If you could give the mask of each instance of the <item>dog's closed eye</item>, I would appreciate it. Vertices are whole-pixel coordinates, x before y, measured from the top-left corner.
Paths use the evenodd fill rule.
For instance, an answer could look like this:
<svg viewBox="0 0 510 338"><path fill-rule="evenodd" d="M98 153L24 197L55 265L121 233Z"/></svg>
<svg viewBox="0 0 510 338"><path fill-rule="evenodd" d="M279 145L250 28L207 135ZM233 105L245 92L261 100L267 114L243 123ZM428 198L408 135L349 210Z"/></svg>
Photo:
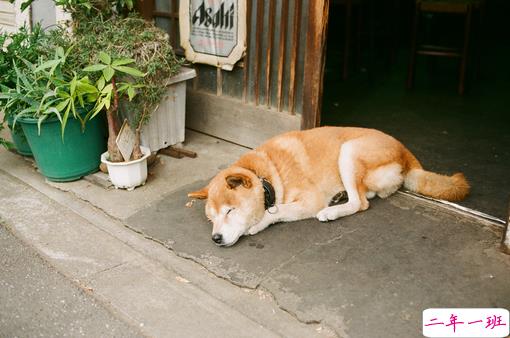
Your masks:
<svg viewBox="0 0 510 338"><path fill-rule="evenodd" d="M227 215L236 208L232 208L230 209L226 212L226 216Z"/></svg>

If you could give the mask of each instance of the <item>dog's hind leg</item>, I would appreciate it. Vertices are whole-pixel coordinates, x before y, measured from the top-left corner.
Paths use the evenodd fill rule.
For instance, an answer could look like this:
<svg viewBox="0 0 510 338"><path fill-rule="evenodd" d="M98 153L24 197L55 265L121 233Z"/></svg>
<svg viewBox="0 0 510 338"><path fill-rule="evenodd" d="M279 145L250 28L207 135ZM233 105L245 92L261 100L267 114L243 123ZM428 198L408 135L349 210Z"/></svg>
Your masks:
<svg viewBox="0 0 510 338"><path fill-rule="evenodd" d="M367 191L365 195L368 200L373 198L377 195L376 192L372 191Z"/></svg>
<svg viewBox="0 0 510 338"><path fill-rule="evenodd" d="M360 162L356 157L356 145L355 141L350 141L343 144L340 150L339 161L338 160L340 174L342 181L348 196L348 202L343 204L324 208L316 216L318 220L323 221L335 220L340 217L347 216L368 208L369 203L366 197L366 192L367 190L364 184L362 184L362 178L364 174L364 168Z"/></svg>

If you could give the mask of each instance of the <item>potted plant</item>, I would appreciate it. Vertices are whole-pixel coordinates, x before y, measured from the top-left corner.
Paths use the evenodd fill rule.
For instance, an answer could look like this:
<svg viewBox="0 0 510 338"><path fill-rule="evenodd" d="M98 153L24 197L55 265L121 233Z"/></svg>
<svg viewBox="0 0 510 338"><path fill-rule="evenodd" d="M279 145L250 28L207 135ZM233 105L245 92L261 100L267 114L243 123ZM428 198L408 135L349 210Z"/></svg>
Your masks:
<svg viewBox="0 0 510 338"><path fill-rule="evenodd" d="M129 103L136 95L136 91L144 86L137 82L136 78L142 78L146 75L130 65L136 61L132 59L113 59L106 52L99 52L99 63L86 67L83 71L100 74L96 84L99 92L91 118L105 109L108 123L108 151L101 155L101 161L107 165L109 175L112 182L116 188L125 188L131 191L136 187L145 183L147 176L147 158L151 153L150 149L140 146L140 132L146 111L144 110L136 122L136 128L132 140L132 144L127 143L123 150L119 144L119 137L120 133L117 114L120 102L127 97ZM130 132L129 125L126 121L122 128L125 135Z"/></svg>
<svg viewBox="0 0 510 338"><path fill-rule="evenodd" d="M75 24L76 54L87 55L94 65L85 68L96 81L98 87L103 93L97 100L95 114L106 110L109 134L108 153L103 154L102 160L107 166L111 181L118 188L132 189L145 182L147 175L146 159L152 151L160 150L141 146L141 136L145 126L159 106L167 91L166 84L181 69L181 61L176 58L168 41L168 36L152 24L134 14L124 17L112 17L105 19L98 17ZM134 132L135 143L131 154L122 157L116 143L121 124L125 120L129 120L129 125ZM90 50L101 48L101 52L90 56Z"/></svg>
<svg viewBox="0 0 510 338"><path fill-rule="evenodd" d="M71 181L98 170L99 163L99 157L106 147L105 136L105 123L101 118L91 119L93 104L99 96L98 90L91 82L87 76L81 76L73 69L67 68L67 57L72 49L66 51L61 47L57 47L53 58L46 60L41 57L36 65L24 60L20 60L26 67L20 68L14 62L13 67L16 74L16 85L12 88L3 89L0 97L3 101L3 112L14 117L12 126L21 125L39 169L44 176L53 181Z"/></svg>
<svg viewBox="0 0 510 338"><path fill-rule="evenodd" d="M40 25L36 24L30 31L25 25L15 33L0 32L0 48L2 48L2 53L0 53L0 86L5 90L14 87L16 82L16 74L13 67L13 63L22 59L32 63L36 62L44 48L47 39L47 35L42 29ZM13 122L15 117L11 114L4 114L2 124L6 123L11 133L11 137L14 144L14 147L19 154L27 156L31 156L32 152L20 125L15 127ZM21 63L17 65L23 69L25 64Z"/></svg>
<svg viewBox="0 0 510 338"><path fill-rule="evenodd" d="M115 59L127 58L135 60L136 67L146 75L139 81L144 86L138 90L140 95L130 102L119 104L119 117L122 122L127 117L134 130L142 113L145 115L141 132L141 143L150 148L153 152L184 140L185 81L195 76L195 70L182 67L182 61L176 57L171 46L168 41L168 35L152 23L145 20L133 12L124 17L115 16L105 17L97 16L81 20L75 25L76 53L86 55L91 63L98 63L97 49L105 52ZM97 52L90 56L92 50Z"/></svg>
<svg viewBox="0 0 510 338"><path fill-rule="evenodd" d="M107 161L114 163L125 162L113 145L120 130L121 121L127 120L134 131L136 142L132 155L125 159L129 161L142 159L147 152L139 145L144 126L157 109L167 93L167 85L176 79L171 78L181 70L182 61L176 57L169 42L167 34L132 11L134 2L128 0L59 0L55 3L71 14L72 20L69 29L59 30L50 36L51 44L69 52L51 58L42 51L42 60L29 70L36 73L30 81L37 79L37 85L41 85L39 77L47 78L48 97L39 95L39 105L23 112L39 119L46 122L45 116L51 116L61 122L63 135L67 136L68 120L63 118L70 116L81 122L82 127L100 119L104 111L108 121L109 140ZM27 0L21 6L26 8L33 0ZM8 95L16 95L16 89L12 87ZM69 112L62 101L68 102L71 106ZM182 119L184 123L184 105L182 106ZM27 116L19 115L19 122ZM185 91L180 90L180 95L185 97ZM182 135L185 129L182 122Z"/></svg>

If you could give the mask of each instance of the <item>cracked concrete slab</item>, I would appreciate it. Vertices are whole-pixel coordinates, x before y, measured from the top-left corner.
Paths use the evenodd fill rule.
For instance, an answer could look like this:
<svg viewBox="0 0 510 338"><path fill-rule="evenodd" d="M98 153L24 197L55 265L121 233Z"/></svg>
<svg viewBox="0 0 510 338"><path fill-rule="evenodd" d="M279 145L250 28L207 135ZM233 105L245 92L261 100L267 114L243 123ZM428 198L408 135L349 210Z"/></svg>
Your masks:
<svg viewBox="0 0 510 338"><path fill-rule="evenodd" d="M308 220L274 225L255 236L242 238L234 247L218 248L210 239L211 229L205 217L202 202L198 202L191 208L186 208L186 193L202 186L204 180L162 197L158 202L126 219L129 226L172 249L179 255L196 261L217 275L239 285L269 291L282 308L308 323L322 323L332 328L342 337L408 337L421 335L421 312L428 307L510 307L510 258L498 251L499 234L497 230L471 219L400 194L395 195L386 200L375 199L367 211L329 223Z"/></svg>
<svg viewBox="0 0 510 338"><path fill-rule="evenodd" d="M24 241L67 278L73 280L74 284L96 299L101 305L110 310L117 318L138 328L144 336L198 336L237 336L333 337L334 333L324 325L306 325L278 307L271 295L261 290L250 290L237 287L225 280L217 278L200 266L178 257L153 241L146 240L117 221L72 195L48 186L40 176L17 170L18 180L0 169L0 220L8 226L15 235ZM0 269L0 278L11 272ZM32 329L38 325L29 325Z"/></svg>
<svg viewBox="0 0 510 338"><path fill-rule="evenodd" d="M219 169L235 159L246 150L202 136L191 135L193 149L199 150L199 158L192 160L165 159L165 163L147 185L132 192L108 190L86 181L63 184L57 190L44 183L26 162L8 153L0 153L0 163L3 169L70 208L106 233L117 236L122 232L130 245L148 247L152 259L163 260L168 268L179 267L197 288L202 288L257 322L269 323L279 335L288 336L310 335L309 331L329 336L331 328L341 337L374 336L378 337L419 336L421 310L431 306L494 306L509 307L509 258L497 252L499 238L497 232L469 218L399 195L384 201L375 199L368 211L327 224L311 220L275 225L255 236L241 239L233 248L217 248L211 240L211 229L205 218L202 202L197 203L193 209L185 208L187 192L199 187ZM130 268L134 261L114 260L87 277L105 294L119 298L119 306L137 308L137 303L121 302L123 293L116 294L115 288L102 287L110 275L122 283L121 273L127 276L138 271ZM44 254L58 263L61 242L34 239L32 235L45 230L18 218L12 209L21 203L13 204L5 196L1 212L18 222L22 234L42 248L51 247L56 252ZM119 224L105 225L110 223L100 211L90 212L84 200L99 208L106 214L128 222L129 226L171 249L179 256L195 261L223 280L194 271L196 266L171 254L165 255L166 249L128 230L120 231ZM290 316L297 317L301 322L321 324L309 325L292 323L293 334L287 334ZM272 300L262 306L253 300L254 296ZM154 331L165 322L157 319L151 326ZM76 264L78 274L90 265ZM250 290L233 286L229 282L256 289ZM72 230L69 237L80 238L81 234ZM24 218L40 220L35 213ZM73 268L71 259L62 268ZM38 205L39 212L44 213L44 205ZM7 187L1 194L11 194ZM147 315L139 309L140 318ZM70 257L89 257L81 254ZM288 312L282 316L280 308ZM132 281L143 282L143 277ZM27 189L22 195L31 195ZM53 217L66 217L57 213Z"/></svg>
<svg viewBox="0 0 510 338"><path fill-rule="evenodd" d="M312 246L282 268L274 272L262 283L263 287L271 290L282 307L291 309L300 317L323 321L334 327L345 328L345 334L352 337L385 336L389 331L393 337L413 337L421 335L421 316L424 309L434 307L510 307L510 289L507 282L510 277L510 258L497 250L498 237L488 229L481 228L479 224L418 205L399 196L394 196L400 207L395 208L394 203L379 200L371 211L357 215L362 219L346 218L341 225L358 231L346 231L343 237L326 245Z"/></svg>
<svg viewBox="0 0 510 338"><path fill-rule="evenodd" d="M221 333L221 337L252 337L255 332L260 336L267 337L278 337L277 334L244 316L239 316L235 309L229 308L222 303L208 297L204 297L202 292L198 291L188 280L168 272L162 276L158 276L152 272L145 262L141 261L122 265L87 280L86 283L99 295L106 294L109 300L115 307L124 309L126 315L134 317L139 313L150 313L151 317L147 315L139 325L143 327L152 327L151 336L158 337L172 336L176 333L169 330L168 323L179 321L179 337L206 337L211 336L211 332ZM154 290L159 290L158 297L154 297ZM179 311L167 311L170 306Z"/></svg>
<svg viewBox="0 0 510 338"><path fill-rule="evenodd" d="M197 201L191 209L184 206L188 200L187 193L202 187L208 181L199 181L163 197L158 202L128 218L125 222L133 229L160 242L180 255L198 262L217 275L227 279L236 284L251 288L255 288L272 270L277 269L309 246L315 243L326 242L341 234L344 229L333 223L314 223L311 227L309 221L280 224L267 229L256 236L250 237L242 237L235 246L227 248L218 248L211 240L211 228L204 213L204 203Z"/></svg>

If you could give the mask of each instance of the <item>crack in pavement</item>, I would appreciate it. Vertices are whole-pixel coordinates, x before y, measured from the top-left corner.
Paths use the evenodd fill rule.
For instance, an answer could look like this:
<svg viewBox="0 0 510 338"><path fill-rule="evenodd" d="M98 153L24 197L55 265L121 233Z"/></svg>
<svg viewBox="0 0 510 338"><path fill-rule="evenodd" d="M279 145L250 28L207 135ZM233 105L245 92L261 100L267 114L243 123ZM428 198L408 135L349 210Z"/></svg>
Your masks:
<svg viewBox="0 0 510 338"><path fill-rule="evenodd" d="M133 228L128 225L123 223L125 227L141 235L145 238L158 244L161 245L173 253L178 257L188 260L198 265L209 273L211 273L214 277L219 278L238 288L254 291L261 291L269 295L271 299L278 308L299 322L308 326L321 325L328 331L334 333L334 337L341 337L336 330L323 322L323 319L306 319L301 317L295 312L281 304L278 299L271 290L261 285L269 276L273 272L283 267L303 252L309 249L313 244L300 251L278 266L269 271L266 275L254 288L234 281L227 277L219 274L209 268L193 256L184 254L177 251L169 245L157 239L143 233L143 232Z"/></svg>
<svg viewBox="0 0 510 338"><path fill-rule="evenodd" d="M268 277L272 273L282 268L293 260L302 253L309 249L314 245L325 245L341 238L343 234L335 237L325 242L316 243L312 243L295 254L284 262L269 271L255 287L251 287L235 281L214 271L195 257L177 251L170 245L144 233L126 224L123 220L111 215L104 209L91 203L91 201L77 194L70 189L65 189L59 186L46 183L48 186L64 193L69 194L80 201L84 202L92 208L100 212L103 216L116 221L121 224L126 228L157 244L161 245L176 255L176 256L196 264L214 277L224 280L230 284L239 288L254 291L258 290L270 295L270 298L277 308L286 313L292 318L300 323L311 326L320 325L324 328L316 328L317 331L324 330L334 333L334 337L340 337L336 331L324 323L322 319L309 319L303 318L293 311L280 303L275 295L268 289L261 285ZM118 267L127 263L123 262L96 272L91 275L84 277L90 277ZM91 222L90 223L95 227L108 234L115 237L114 235ZM123 243L136 250L131 244L125 241L121 240ZM51 197L45 194L46 196L60 204L60 203ZM66 207L73 211L73 207Z"/></svg>

